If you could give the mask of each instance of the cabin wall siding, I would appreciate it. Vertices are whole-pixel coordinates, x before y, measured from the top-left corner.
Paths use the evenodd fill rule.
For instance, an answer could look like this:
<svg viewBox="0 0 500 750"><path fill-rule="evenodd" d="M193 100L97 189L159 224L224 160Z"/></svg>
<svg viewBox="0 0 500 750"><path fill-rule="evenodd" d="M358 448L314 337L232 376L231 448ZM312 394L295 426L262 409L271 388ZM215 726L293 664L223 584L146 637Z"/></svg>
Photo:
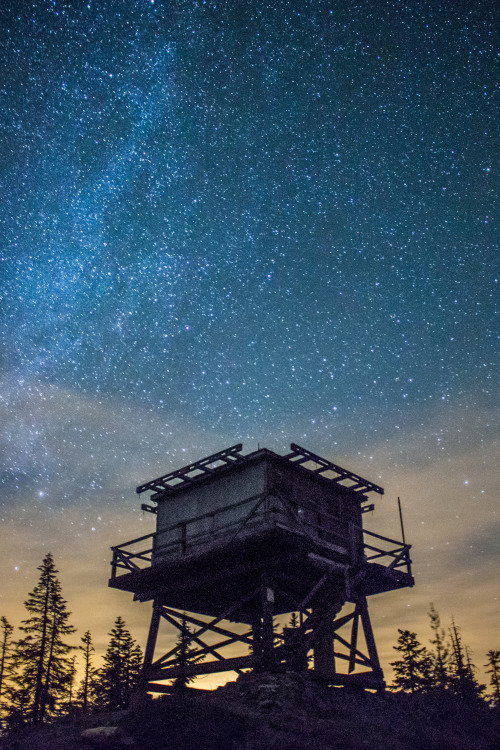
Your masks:
<svg viewBox="0 0 500 750"><path fill-rule="evenodd" d="M279 526L292 532L305 535L320 543L332 545L345 555L352 549L353 530L348 527L352 521L359 529L354 532L362 545L362 520L360 499L347 492L342 486L326 482L318 476L299 471L294 466L283 466L267 457L223 475L192 485L160 501L158 507L157 526L152 565L166 558L202 553L208 549L228 544L236 534L241 539Z"/></svg>

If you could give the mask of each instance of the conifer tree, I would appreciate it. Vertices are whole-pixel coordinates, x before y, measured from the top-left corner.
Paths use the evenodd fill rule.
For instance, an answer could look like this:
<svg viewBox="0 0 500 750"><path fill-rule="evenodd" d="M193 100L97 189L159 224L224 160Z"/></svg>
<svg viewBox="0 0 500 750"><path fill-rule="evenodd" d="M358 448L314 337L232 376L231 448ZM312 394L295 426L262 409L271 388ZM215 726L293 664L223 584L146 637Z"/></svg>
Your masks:
<svg viewBox="0 0 500 750"><path fill-rule="evenodd" d="M27 635L17 642L14 659L16 669L15 686L11 696L13 704L29 714L34 723L43 721L47 713L53 713L56 709L58 701L63 697L68 673L70 669L70 661L67 657L72 647L66 644L63 639L76 630L68 622L71 613L67 609L67 603L62 597L60 584L52 555L48 553L39 567L40 575L38 583L29 595L25 603L29 616L19 628Z"/></svg>
<svg viewBox="0 0 500 750"><path fill-rule="evenodd" d="M0 627L1 631L0 640L0 718L2 715L2 696L7 692L5 690L7 679L11 674L12 669L11 658L12 648L11 639L14 628L3 615L0 619Z"/></svg>
<svg viewBox="0 0 500 750"><path fill-rule="evenodd" d="M95 702L95 689L94 680L96 673L92 661L92 655L95 651L92 640L91 634L88 629L81 639L82 645L78 648L83 652L84 668L84 676L80 685L78 696L81 706L84 711Z"/></svg>
<svg viewBox="0 0 500 750"><path fill-rule="evenodd" d="M177 655L176 666L185 667L190 664L194 664L200 661L202 656L192 644L192 635L185 616L183 616L181 623L181 628L177 642ZM178 689L184 688L196 678L193 676L183 675L176 678L174 682L174 687Z"/></svg>
<svg viewBox="0 0 500 750"><path fill-rule="evenodd" d="M29 718L32 710L33 700L33 682L31 676L25 672L21 672L13 677L12 684L7 687L6 694L8 701L6 716L7 725L11 731L15 730L23 726Z"/></svg>
<svg viewBox="0 0 500 750"><path fill-rule="evenodd" d="M463 644L461 633L452 617L452 624L450 628L450 636L452 649L451 660L452 667L450 681L452 689L463 697L468 700L473 700L479 697L485 686L479 685L475 676L475 667L471 662L469 650Z"/></svg>
<svg viewBox="0 0 500 750"><path fill-rule="evenodd" d="M433 680L436 687L446 688L449 680L448 670L449 658L449 649L446 643L445 632L441 626L439 613L435 609L431 602L429 613L431 630L433 631L433 637L430 642L434 646L433 661Z"/></svg>
<svg viewBox="0 0 500 750"><path fill-rule="evenodd" d="M485 667L489 667L491 668L486 670L486 674L490 674L490 684L493 689L492 701L494 705L500 708L500 651L496 650L490 650L487 654L488 661Z"/></svg>
<svg viewBox="0 0 500 750"><path fill-rule="evenodd" d="M73 656L69 661L69 667L68 671L65 676L66 698L66 704L65 706L68 713L72 713L74 706L74 690L75 680L77 672L76 665L76 656Z"/></svg>
<svg viewBox="0 0 500 750"><path fill-rule="evenodd" d="M392 647L401 655L401 659L391 663L394 669L395 675L394 683L400 690L415 693L427 690L432 686L433 659L427 649L420 644L415 633L408 630L399 630L398 646Z"/></svg>
<svg viewBox="0 0 500 750"><path fill-rule="evenodd" d="M291 615L289 625L290 628L298 628L300 623L299 622L299 618L297 614L297 612L292 612Z"/></svg>
<svg viewBox="0 0 500 750"><path fill-rule="evenodd" d="M291 669L299 671L307 669L308 658L304 649L304 634L300 626L300 619L298 613L294 611L291 614L289 622L283 629L281 638L285 647L286 659L287 663Z"/></svg>
<svg viewBox="0 0 500 750"><path fill-rule="evenodd" d="M104 665L98 672L99 682L97 686L99 704L111 710L122 710L127 708L141 668L143 659L141 650L126 627L124 620L119 616L116 620L110 634L110 639L104 659Z"/></svg>
<svg viewBox="0 0 500 750"><path fill-rule="evenodd" d="M466 665L466 659L460 631L452 618L452 625L450 628L450 635L452 647L453 667L453 674L455 685L461 685L465 682L467 670Z"/></svg>

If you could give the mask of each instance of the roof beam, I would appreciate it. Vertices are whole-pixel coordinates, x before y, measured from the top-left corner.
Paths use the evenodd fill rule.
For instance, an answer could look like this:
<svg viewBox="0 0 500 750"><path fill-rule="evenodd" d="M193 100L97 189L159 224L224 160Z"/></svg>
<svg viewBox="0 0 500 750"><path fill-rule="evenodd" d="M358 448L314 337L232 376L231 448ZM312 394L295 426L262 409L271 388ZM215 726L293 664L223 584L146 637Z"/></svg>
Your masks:
<svg viewBox="0 0 500 750"><path fill-rule="evenodd" d="M202 459L201 460L177 470L171 472L137 487L136 491L138 494L150 490L159 493L168 492L177 488L184 484L189 484L213 472L209 465L221 461L227 464L236 463L245 459L240 453L242 449L242 444L236 444L236 445ZM194 471L200 471L201 473L194 477L188 476Z"/></svg>
<svg viewBox="0 0 500 750"><path fill-rule="evenodd" d="M383 488L365 479L360 476L341 467L309 451L294 443L290 446L292 452L284 457L292 463L297 464L305 470L320 476L325 472L334 472L339 476L335 477L323 477L326 479L338 483L344 480L350 480L354 482L352 486L345 485L346 489L352 490L357 494L362 494L365 492L373 491L381 494L385 494ZM308 461L319 464L319 468L309 469L301 464L308 463Z"/></svg>

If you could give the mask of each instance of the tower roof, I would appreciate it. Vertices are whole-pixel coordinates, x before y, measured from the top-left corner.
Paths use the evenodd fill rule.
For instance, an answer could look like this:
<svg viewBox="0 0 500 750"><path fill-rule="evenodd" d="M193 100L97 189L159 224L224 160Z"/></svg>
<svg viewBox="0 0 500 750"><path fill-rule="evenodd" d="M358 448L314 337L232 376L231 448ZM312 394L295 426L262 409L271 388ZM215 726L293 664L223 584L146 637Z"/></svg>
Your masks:
<svg viewBox="0 0 500 750"><path fill-rule="evenodd" d="M266 448L245 455L241 453L243 444L237 444L172 472L138 486L136 490L138 494L148 491L155 492L150 500L156 501L185 489L193 484L217 477L225 473L236 470L249 463L260 460L266 456L296 470L314 475L318 479L338 486L362 497L368 492L384 493L383 488L342 467L303 448L293 442L290 447L291 452L285 455L280 455Z"/></svg>

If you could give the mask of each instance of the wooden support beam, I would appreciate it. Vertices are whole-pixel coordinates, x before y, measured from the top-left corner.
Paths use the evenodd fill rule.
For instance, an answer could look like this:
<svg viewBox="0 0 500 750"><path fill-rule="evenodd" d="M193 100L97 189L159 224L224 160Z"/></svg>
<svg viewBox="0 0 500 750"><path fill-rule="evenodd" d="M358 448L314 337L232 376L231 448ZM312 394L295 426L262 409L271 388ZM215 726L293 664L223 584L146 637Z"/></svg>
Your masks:
<svg viewBox="0 0 500 750"><path fill-rule="evenodd" d="M318 631L314 633L313 645L314 657L314 672L319 676L330 680L335 674L335 659L333 646L334 636L331 618L328 618L329 622L322 622L321 627ZM315 613L313 608L313 617Z"/></svg>
<svg viewBox="0 0 500 750"><path fill-rule="evenodd" d="M383 680L383 672L379 660L374 637L367 605L366 596L357 603L357 607L360 614L367 647L370 659L373 666L373 671L375 675L381 677Z"/></svg>
<svg viewBox="0 0 500 750"><path fill-rule="evenodd" d="M262 576L261 591L262 615L262 665L265 669L270 668L273 662L274 634L273 623L274 601L275 594L273 589L270 584L267 574L263 572Z"/></svg>
<svg viewBox="0 0 500 750"><path fill-rule="evenodd" d="M335 652L337 657L346 661L349 661L350 657L351 643L336 633L334 637L335 642L339 642L341 644L348 650L348 654L343 654L339 652ZM355 649L356 663L361 664L368 667L374 667L374 665L371 661L369 657L364 654L358 649Z"/></svg>
<svg viewBox="0 0 500 750"><path fill-rule="evenodd" d="M185 613L166 607L166 605L157 605L158 616L162 617L171 623L170 617L181 620L184 618L186 621L199 627L195 634L198 638L206 632L214 632L229 638L228 642L241 642L252 648L253 643L252 639L248 633L242 634L238 634L217 625L217 624L228 617L237 609L245 604L260 592L260 587L259 587L226 610L218 616L208 622L201 620L190 613ZM159 666L173 656L177 650L177 645L168 652L154 662L153 666ZM179 624L175 621L174 625L180 630ZM156 625L156 633L158 629L158 625Z"/></svg>
<svg viewBox="0 0 500 750"><path fill-rule="evenodd" d="M155 601L153 604L153 610L144 657L143 670L147 669L152 665L160 621L161 618L158 606Z"/></svg>
<svg viewBox="0 0 500 750"><path fill-rule="evenodd" d="M305 610L308 604L311 600L319 591L325 583L330 577L332 570L327 571L322 577L316 584L299 605L299 610Z"/></svg>
<svg viewBox="0 0 500 750"><path fill-rule="evenodd" d="M193 633L186 628L185 628L172 617L163 610L162 616L173 625L179 629L183 633L189 636L186 640L186 645L189 645L193 641L199 645L204 652L209 652L219 660L223 660L225 658L219 654L214 647L207 644L198 637L196 633ZM196 656L198 652L193 655Z"/></svg>
<svg viewBox="0 0 500 750"><path fill-rule="evenodd" d="M357 643L358 630L359 620L359 613L356 605L354 614L353 619L351 635L350 651L349 660L349 668L348 670L351 674L354 670L356 661Z"/></svg>
<svg viewBox="0 0 500 750"><path fill-rule="evenodd" d="M237 637L232 639L227 639L211 645L206 645L197 650L195 656L206 656L214 650L220 649L238 642ZM163 668L168 666L177 664L175 653L170 656L174 657L167 660L166 656L162 658L152 666L156 668Z"/></svg>
<svg viewBox="0 0 500 750"><path fill-rule="evenodd" d="M201 635L205 632L210 631L215 632L222 635L231 637L235 635L235 633L219 626L214 624L226 618L218 617L208 623L195 617L192 613L185 613L186 620L193 624L201 626L201 629L197 631L197 635ZM163 606L162 610L173 616L183 616L176 610ZM239 638L244 642L251 646L251 641L249 637L243 634Z"/></svg>
<svg viewBox="0 0 500 750"><path fill-rule="evenodd" d="M148 680L154 680L169 679L181 676L190 676L210 674L227 671L237 671L241 669L254 668L256 662L253 653L245 656L229 658L219 661L204 662L199 664L189 664L183 667L170 667L166 669L153 669L148 672Z"/></svg>

